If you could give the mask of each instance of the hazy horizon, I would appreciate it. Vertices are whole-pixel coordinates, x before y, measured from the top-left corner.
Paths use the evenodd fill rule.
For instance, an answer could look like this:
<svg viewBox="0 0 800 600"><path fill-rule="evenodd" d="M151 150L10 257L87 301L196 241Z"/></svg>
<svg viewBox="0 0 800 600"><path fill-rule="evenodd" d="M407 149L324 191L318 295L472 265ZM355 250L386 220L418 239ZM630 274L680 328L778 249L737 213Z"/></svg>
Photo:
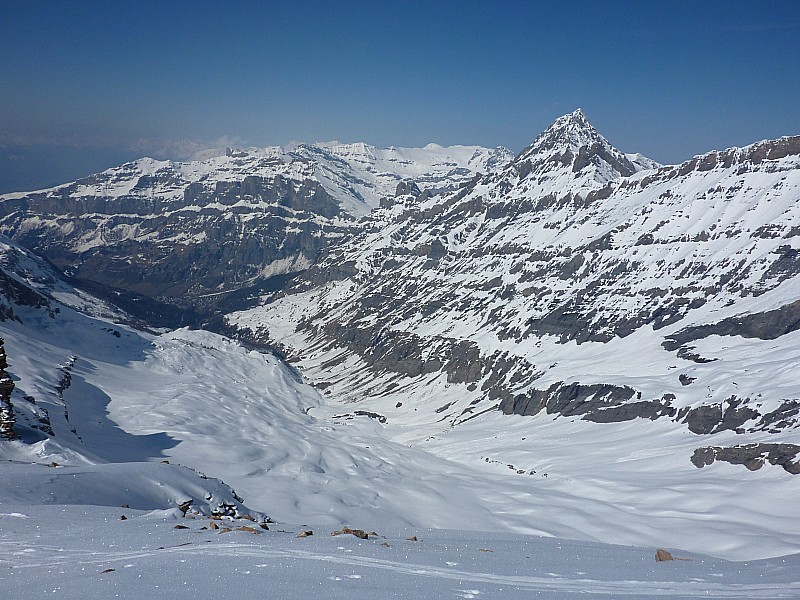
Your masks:
<svg viewBox="0 0 800 600"><path fill-rule="evenodd" d="M142 156L180 160L203 148L219 146L264 146L335 139L384 146L464 145L505 146L517 153L557 117L580 107L601 133L623 152L639 152L663 163L676 163L700 153L800 133L800 3L775 1L764 7L741 2L603 4L580 2L541 5L514 1L497 6L478 3L409 3L387 6L363 2L227 6L208 2L160 4L146 1L132 5L93 2L50 4L12 2L0 29L0 50L4 59L4 93L0 100L0 193L57 185Z"/></svg>

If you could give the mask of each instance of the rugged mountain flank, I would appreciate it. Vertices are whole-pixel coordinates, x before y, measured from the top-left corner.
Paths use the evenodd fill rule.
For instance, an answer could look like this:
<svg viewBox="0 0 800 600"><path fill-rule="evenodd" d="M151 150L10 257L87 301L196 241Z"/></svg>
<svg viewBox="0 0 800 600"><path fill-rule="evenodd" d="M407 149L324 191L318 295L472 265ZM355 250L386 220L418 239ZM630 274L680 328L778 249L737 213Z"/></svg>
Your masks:
<svg viewBox="0 0 800 600"><path fill-rule="evenodd" d="M21 194L8 194L0 198L0 232L40 254L99 295L131 294L202 310L225 301L232 291L246 296L250 289L277 287L268 280L306 269L325 246L351 233L359 218L385 198L393 196L404 179L435 193L451 190L470 177L510 158L506 149L489 150L477 147L376 148L363 144L327 144L227 151L219 156L214 151L195 161L179 163L141 159L53 189ZM183 325L197 319L182 313L164 324Z"/></svg>
<svg viewBox="0 0 800 600"><path fill-rule="evenodd" d="M130 328L131 317L63 280L57 268L7 238L0 238L0 326L13 390L0 404L0 419L20 439L0 442L4 468L13 500L19 503L105 503L150 509L187 506L227 516L245 509L231 488L205 477L224 477L252 507L291 522L381 530L387 527L466 528L698 549L744 560L797 551L800 527L793 511L800 477L798 282L800 159L794 137L696 157L680 165L665 166L617 150L577 111L558 120L516 158L480 175L464 172L423 181L433 156L452 149L391 149L319 145L314 158L298 159L304 149L235 152L151 168L164 187L152 215L143 193L131 191L141 176L102 174L113 193L45 192L4 198L84 211L80 217L24 212L26 227L51 227L31 239L68 248L72 267L107 253L145 276L150 254L114 244L105 225L129 223L133 247L157 247L177 274L191 244L183 235L209 236L225 247L260 242L245 233L228 238L202 226L203 218L254 222L283 210L284 239L302 226L342 227L342 234L325 239L309 268L292 278L273 263L268 272L229 288L213 282L211 262L190 261L202 283L166 300L197 303L203 295L226 315L222 328L255 344L247 346L212 332L186 328L158 334ZM93 284L125 308L151 302L147 322L167 323L151 297ZM358 223L345 205L360 203L354 191L379 207ZM230 165L264 160L282 173L248 172ZM252 350L258 344L278 347L281 358ZM255 296L256 307L227 313ZM163 217L174 224L163 229L147 221ZM171 176L201 184L168 183ZM232 282L241 265L231 258Z"/></svg>
<svg viewBox="0 0 800 600"><path fill-rule="evenodd" d="M624 154L612 147L578 111L557 120L512 162L442 199L409 194L374 215L371 227L334 248L281 295L267 298L263 307L230 316L230 323L281 344L306 375L335 396L359 401L363 409L390 416L395 411L417 409L454 425L494 410L525 416L549 414L601 423L666 418L696 434L730 432L744 440L761 439L765 432L796 437L800 393L786 365L797 365L800 307L800 138L784 138L697 157L680 165L661 167L640 156ZM427 395L403 395L403 390L427 388Z"/></svg>

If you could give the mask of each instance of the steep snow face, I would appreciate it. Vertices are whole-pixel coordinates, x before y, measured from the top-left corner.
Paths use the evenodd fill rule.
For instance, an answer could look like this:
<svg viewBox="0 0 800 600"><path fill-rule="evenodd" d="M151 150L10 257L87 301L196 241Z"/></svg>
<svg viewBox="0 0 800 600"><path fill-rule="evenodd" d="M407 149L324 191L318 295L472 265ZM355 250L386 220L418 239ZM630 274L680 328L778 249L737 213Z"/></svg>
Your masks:
<svg viewBox="0 0 800 600"><path fill-rule="evenodd" d="M304 270L325 246L352 231L356 218L365 215L384 198L393 198L399 181L410 179L433 194L454 189L469 178L510 158L507 149L490 150L477 147L376 148L362 144L325 144L231 150L203 155L199 160L181 163L144 158L56 188L29 193L10 194L0 197L0 231L39 253L77 278L152 297L165 297L196 305L199 297L255 286L272 276Z"/></svg>
<svg viewBox="0 0 800 600"><path fill-rule="evenodd" d="M128 506L134 509L173 509L182 515L188 510L199 513L248 514L235 492L218 480L207 478L190 469L161 463L163 450L176 445L163 433L137 437L126 433L108 418L107 409L111 398L92 382L93 374L141 360L155 336L135 331L117 321L130 318L122 311L66 284L45 262L3 237L0 241L0 333L9 362L7 372L14 383L9 399L13 417L13 440L0 442L3 488L0 494L0 505L77 505Z"/></svg>
<svg viewBox="0 0 800 600"><path fill-rule="evenodd" d="M793 374L800 365L798 264L800 221L800 138L787 138L698 157L681 165L636 171L576 113L560 119L513 163L444 198L401 196L393 207L374 213L370 228L333 249L280 296L266 298L262 307L228 316L230 323L283 346L292 361L345 415L372 414L383 416L388 437L467 465L506 470L510 479L557 473L565 494L584 498L628 499L642 512L641 500L656 513L678 510L689 527L697 518L732 524L740 511L766 514L787 526L793 516L764 502L765 493L791 494L800 486L800 389ZM721 493L729 507L698 508ZM598 487L578 489L567 482L591 480ZM700 482L707 476L715 478L714 491ZM649 494L656 489L672 491L656 499ZM554 508L542 510L556 522Z"/></svg>

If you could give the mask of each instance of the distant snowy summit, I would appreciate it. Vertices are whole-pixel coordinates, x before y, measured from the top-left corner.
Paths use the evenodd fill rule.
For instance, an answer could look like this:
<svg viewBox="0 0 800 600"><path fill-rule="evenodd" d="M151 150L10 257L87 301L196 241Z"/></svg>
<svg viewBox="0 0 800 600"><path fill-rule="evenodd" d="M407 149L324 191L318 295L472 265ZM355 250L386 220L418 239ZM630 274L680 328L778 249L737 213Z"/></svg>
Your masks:
<svg viewBox="0 0 800 600"><path fill-rule="evenodd" d="M525 164L533 172L539 174L558 171L566 168L575 174L588 171L587 175L597 182L603 182L623 176L629 176L641 170L657 168L660 164L640 154L624 154L612 146L590 123L580 108L573 112L559 118L546 130L537 137L532 144L523 150L516 159L516 163Z"/></svg>
<svg viewBox="0 0 800 600"><path fill-rule="evenodd" d="M158 200L165 206L183 200L186 186L212 188L219 183L235 183L251 177L268 178L280 177L301 181L305 179L316 180L346 213L359 218L377 205L382 197L393 196L398 182L404 179L416 180L434 193L451 191L475 174L488 172L514 157L510 151L501 147L491 149L478 146L444 146L429 144L423 148L408 148L398 147L380 148L364 143L333 142L293 143L283 147L219 148L197 152L190 161L183 162L142 158L76 181L45 190L5 194L0 200L21 199L45 196L75 199L98 198L108 200L124 197L144 197Z"/></svg>
<svg viewBox="0 0 800 600"><path fill-rule="evenodd" d="M663 167L641 155L620 153L591 124L581 110L577 110L558 119L516 157L504 148L428 145L422 148L379 148L363 143L324 142L263 148L210 150L185 163L143 158L52 189L0 196L0 232L47 258L73 278L102 295L123 292L175 304L194 313L181 316L173 324L195 322L197 312L206 314L255 301L261 291L282 286L286 278L310 268L325 250L375 222L374 209L412 195L411 206L425 198L436 206L447 207L464 194L486 201L500 199L510 207L514 198L526 198L530 207L543 207L555 200L574 203L610 193L610 187L661 178L673 179L672 170L696 167ZM699 159L696 169L704 169L709 159ZM472 192L486 188L488 196Z"/></svg>
<svg viewBox="0 0 800 600"><path fill-rule="evenodd" d="M377 148L363 143L349 144L331 142L280 147L212 150L199 155L197 161L175 162L143 158L64 185L36 192L9 194L0 197L0 231L44 256L78 280L108 288L168 299L188 307L201 298L221 299L217 294L258 287L265 279L306 269L324 247L345 235L384 198L394 197L399 183L411 181L435 195L451 192L480 172L486 172L513 158L505 148L488 149L476 146L443 147L431 144L423 148Z"/></svg>

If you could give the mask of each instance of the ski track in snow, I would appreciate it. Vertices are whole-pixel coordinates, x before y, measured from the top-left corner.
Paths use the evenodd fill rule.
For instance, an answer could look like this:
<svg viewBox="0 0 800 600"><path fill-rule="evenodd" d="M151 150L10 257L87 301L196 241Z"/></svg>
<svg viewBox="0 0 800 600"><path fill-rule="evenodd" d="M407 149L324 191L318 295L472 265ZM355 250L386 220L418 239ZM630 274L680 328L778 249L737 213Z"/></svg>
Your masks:
<svg viewBox="0 0 800 600"><path fill-rule="evenodd" d="M654 597L692 598L700 596L714 598L796 598L800 583L750 584L734 584L662 581L611 581L591 579L575 579L554 575L550 577L511 576L482 572L471 572L439 568L431 565L410 563L357 556L342 556L298 550L257 547L233 543L223 543L210 546L194 544L163 548L155 551L125 552L98 552L64 549L50 545L28 545L22 550L18 549L19 543L0 541L3 556L14 556L11 560L0 560L0 565L10 565L15 569L30 569L76 565L107 565L111 563L122 563L172 554L190 558L198 556L228 557L269 560L282 559L313 561L397 573L413 577L432 578L458 581L462 586L465 582L511 587L519 591L547 592L554 591L579 594ZM479 595L479 590L464 590L468 594ZM43 559L39 557L43 553L47 556Z"/></svg>

